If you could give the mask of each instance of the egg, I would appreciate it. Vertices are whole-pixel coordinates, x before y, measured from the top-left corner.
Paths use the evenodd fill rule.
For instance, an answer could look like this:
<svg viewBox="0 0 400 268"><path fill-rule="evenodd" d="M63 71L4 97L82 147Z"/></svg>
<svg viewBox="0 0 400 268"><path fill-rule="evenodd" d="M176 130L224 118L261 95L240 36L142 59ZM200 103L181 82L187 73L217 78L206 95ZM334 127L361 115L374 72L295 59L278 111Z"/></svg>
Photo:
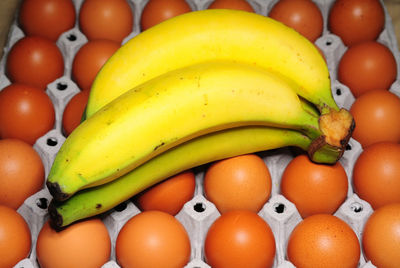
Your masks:
<svg viewBox="0 0 400 268"><path fill-rule="evenodd" d="M363 230L362 239L362 246L366 259L372 262L376 267L385 268L393 268L400 267L400 222L400 203L395 203L393 204L383 206L373 212L366 222Z"/></svg>
<svg viewBox="0 0 400 268"><path fill-rule="evenodd" d="M31 233L28 225L24 218L15 210L6 206L0 205L0 250L1 254L0 263L0 267L5 268L12 267L25 258L27 258L30 252L32 243L31 238Z"/></svg>
<svg viewBox="0 0 400 268"><path fill-rule="evenodd" d="M41 89L23 84L13 83L0 91L0 138L14 138L22 140L32 145L36 142L36 140L45 134L53 128L55 123L55 109L49 96Z"/></svg>
<svg viewBox="0 0 400 268"><path fill-rule="evenodd" d="M398 143L400 142L400 121L398 117L400 113L400 98L392 92L385 90L372 90L363 94L356 99L351 106L350 111L355 121L356 128L355 126L352 137L360 143L364 148L374 143L386 141Z"/></svg>
<svg viewBox="0 0 400 268"><path fill-rule="evenodd" d="M375 41L370 41L354 45L347 49L340 59L337 69L338 71L338 80L349 88L352 93L356 98L368 91L377 89L380 90L388 90L396 79L397 75L397 65L395 57L389 48L383 44Z"/></svg>
<svg viewBox="0 0 400 268"><path fill-rule="evenodd" d="M97 218L92 218L74 223L61 230L56 230L52 228L49 221L46 221L40 230L37 240L36 247L37 259L41 268L50 268L54 267L61 268L82 267L89 268L96 268L100 267L110 260L111 250L111 240L107 229L103 222Z"/></svg>
<svg viewBox="0 0 400 268"><path fill-rule="evenodd" d="M184 0L149 0L144 7L141 14L140 22L141 30L143 31L153 26L173 17L192 11L192 10L188 3Z"/></svg>
<svg viewBox="0 0 400 268"><path fill-rule="evenodd" d="M82 90L89 90L97 74L101 68L112 55L120 48L120 44L114 41L103 39L89 41L81 46L75 55L72 64L72 70L71 75L73 80L77 83L78 87Z"/></svg>
<svg viewBox="0 0 400 268"><path fill-rule="evenodd" d="M173 216L165 212L153 210L154 211L147 211L137 214L128 220L121 229L117 237L115 251L116 249L116 257L118 264L122 267L131 267L142 268L157 267L170 268L183 267L189 262L191 251L191 246L188 234L186 230L180 222Z"/></svg>
<svg viewBox="0 0 400 268"><path fill-rule="evenodd" d="M133 31L133 24L134 18L132 10L127 0L115 0L111 1L107 0L84 0L80 8L78 19L79 23L79 27L82 32L89 40L102 39L111 40L120 43Z"/></svg>
<svg viewBox="0 0 400 268"><path fill-rule="evenodd" d="M136 203L142 211L157 210L165 212L175 216L181 210L185 203L191 200L194 195L196 183L193 171L189 170L180 173L165 180L147 189L139 194L134 198Z"/></svg>
<svg viewBox="0 0 400 268"><path fill-rule="evenodd" d="M331 7L328 18L328 29L334 34L340 37L343 42L346 46L351 46L363 42L376 40L384 28L385 24L385 13L381 1L377 0L336 0Z"/></svg>
<svg viewBox="0 0 400 268"><path fill-rule="evenodd" d="M348 177L342 165L338 162L332 165L318 164L311 161L307 155L302 154L291 160L284 170L281 180L280 188L283 195L290 201L294 203L298 211L303 218L316 214L324 213L329 214L333 214L341 205L346 200L348 189Z"/></svg>
<svg viewBox="0 0 400 268"><path fill-rule="evenodd" d="M371 205L374 210L385 205L393 203L400 202L400 144L389 142L378 142L380 143L375 143L365 148L358 157L353 168L353 176L352 176L355 193L362 199L366 201Z"/></svg>
<svg viewBox="0 0 400 268"><path fill-rule="evenodd" d="M296 267L314 267L335 268L339 267L344 268L356 268L360 259L360 253L361 251L358 237L348 224L339 218L329 214L315 214L303 220L296 225L289 237L287 245L287 255L290 262Z"/></svg>
<svg viewBox="0 0 400 268"><path fill-rule="evenodd" d="M22 0L18 16L19 23L25 34L29 36L39 36L47 38L53 41L56 41L62 33L74 27L75 23L76 15L74 4L72 0Z"/></svg>
<svg viewBox="0 0 400 268"><path fill-rule="evenodd" d="M204 244L204 253L207 264L214 268L222 268L227 267L232 268L255 267L273 267L276 250L275 239L271 229L267 222L256 213L248 210L236 210L227 212L223 214L213 222L207 232Z"/></svg>
<svg viewBox="0 0 400 268"><path fill-rule="evenodd" d="M62 121L63 132L65 136L69 136L72 132L81 122L84 111L89 98L90 90L85 90L79 92L72 97L68 102L63 112Z"/></svg>
<svg viewBox="0 0 400 268"><path fill-rule="evenodd" d="M312 42L315 42L322 34L324 25L323 24L323 17L321 11L317 5L313 1L309 0L280 0L275 4L269 12L268 16L294 29L305 37Z"/></svg>
<svg viewBox="0 0 400 268"><path fill-rule="evenodd" d="M56 44L50 40L46 38L35 36L25 36L17 41L11 48L7 56L6 63L6 74L11 81L12 82L25 84L45 90L48 84L60 77L64 74L64 59L60 50Z"/></svg>
<svg viewBox="0 0 400 268"><path fill-rule="evenodd" d="M17 139L0 139L0 205L8 206L16 210L24 203L25 199L39 191L43 187L45 179L45 169L41 157L33 148L30 144Z"/></svg>
<svg viewBox="0 0 400 268"><path fill-rule="evenodd" d="M207 199L215 204L220 213L224 213L231 210L243 209L258 212L270 197L272 185L271 176L268 168L262 158L254 154L247 154L221 160L213 163L206 171L204 178L204 192Z"/></svg>
<svg viewBox="0 0 400 268"><path fill-rule="evenodd" d="M254 8L245 0L214 0L208 7L208 9L230 9L241 10L249 12L255 12Z"/></svg>

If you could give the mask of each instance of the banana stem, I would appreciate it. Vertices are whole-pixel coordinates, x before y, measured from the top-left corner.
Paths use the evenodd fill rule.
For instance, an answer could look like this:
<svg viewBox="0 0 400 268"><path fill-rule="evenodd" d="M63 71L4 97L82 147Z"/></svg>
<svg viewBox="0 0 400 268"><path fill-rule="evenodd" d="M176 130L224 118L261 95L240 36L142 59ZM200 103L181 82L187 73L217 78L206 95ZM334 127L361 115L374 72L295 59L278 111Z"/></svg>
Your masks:
<svg viewBox="0 0 400 268"><path fill-rule="evenodd" d="M327 113L320 116L319 121L319 125L322 132L326 139L327 144L328 144L342 148L346 146L354 130L355 126L355 122L350 112L343 108L337 111L332 109Z"/></svg>
<svg viewBox="0 0 400 268"><path fill-rule="evenodd" d="M319 124L322 134L319 138L314 139L308 150L308 153L311 160L315 162L332 163L336 163L340 159L344 152L349 140L351 137L355 127L355 122L351 114L347 110L343 109L338 110L330 109L329 111L319 117Z"/></svg>

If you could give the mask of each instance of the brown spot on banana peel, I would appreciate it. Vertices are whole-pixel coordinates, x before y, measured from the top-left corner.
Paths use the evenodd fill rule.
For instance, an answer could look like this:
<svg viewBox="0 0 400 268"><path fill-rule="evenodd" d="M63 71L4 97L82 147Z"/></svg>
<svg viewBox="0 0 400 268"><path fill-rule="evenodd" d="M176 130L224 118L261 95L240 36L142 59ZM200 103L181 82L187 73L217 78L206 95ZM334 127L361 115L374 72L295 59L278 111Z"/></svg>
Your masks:
<svg viewBox="0 0 400 268"><path fill-rule="evenodd" d="M69 198L71 196L68 194L64 193L61 189L60 185L56 182L55 183L47 181L46 184L47 187L50 193L53 197L55 200L59 201L63 201Z"/></svg>
<svg viewBox="0 0 400 268"><path fill-rule="evenodd" d="M162 142L158 145L154 147L156 148L153 149L153 151L157 151L156 150L166 144L164 143L166 142Z"/></svg>

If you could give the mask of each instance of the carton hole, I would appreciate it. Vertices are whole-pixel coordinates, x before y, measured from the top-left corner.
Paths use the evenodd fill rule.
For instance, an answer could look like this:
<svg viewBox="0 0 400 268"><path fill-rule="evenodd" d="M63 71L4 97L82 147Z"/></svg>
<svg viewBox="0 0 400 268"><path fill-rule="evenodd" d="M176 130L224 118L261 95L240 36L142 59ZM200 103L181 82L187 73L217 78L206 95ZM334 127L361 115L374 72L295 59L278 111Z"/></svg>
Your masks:
<svg viewBox="0 0 400 268"><path fill-rule="evenodd" d="M114 208L117 212L121 212L123 211L127 208L127 204L126 203L122 203L118 205Z"/></svg>
<svg viewBox="0 0 400 268"><path fill-rule="evenodd" d="M206 207L204 203L199 203L201 202L197 203L193 206L193 208L195 211L200 213L205 211Z"/></svg>
<svg viewBox="0 0 400 268"><path fill-rule="evenodd" d="M37 208L38 207L42 209L47 209L48 207L48 200L45 198L38 198L36 201Z"/></svg>
<svg viewBox="0 0 400 268"><path fill-rule="evenodd" d="M359 202L355 202L353 203L352 203L350 207L353 212L358 213L362 212L363 211L363 207L362 204L358 203Z"/></svg>
<svg viewBox="0 0 400 268"><path fill-rule="evenodd" d="M328 46L332 45L333 41L331 38L328 38L325 43L326 45L327 46Z"/></svg>
<svg viewBox="0 0 400 268"><path fill-rule="evenodd" d="M68 85L64 83L57 83L57 88L59 91L63 91L63 90L67 89Z"/></svg>
<svg viewBox="0 0 400 268"><path fill-rule="evenodd" d="M275 212L279 214L284 213L286 208L284 204L280 203L276 203L275 205L274 203L274 208Z"/></svg>
<svg viewBox="0 0 400 268"><path fill-rule="evenodd" d="M76 41L77 39L76 35L75 34L71 34L67 36L67 39L70 41Z"/></svg>
<svg viewBox="0 0 400 268"><path fill-rule="evenodd" d="M342 96L342 92L340 88L336 88L336 95L340 96L341 94Z"/></svg>
<svg viewBox="0 0 400 268"><path fill-rule="evenodd" d="M57 139L53 137L49 138L48 138L46 142L47 145L50 146L56 146L58 143Z"/></svg>

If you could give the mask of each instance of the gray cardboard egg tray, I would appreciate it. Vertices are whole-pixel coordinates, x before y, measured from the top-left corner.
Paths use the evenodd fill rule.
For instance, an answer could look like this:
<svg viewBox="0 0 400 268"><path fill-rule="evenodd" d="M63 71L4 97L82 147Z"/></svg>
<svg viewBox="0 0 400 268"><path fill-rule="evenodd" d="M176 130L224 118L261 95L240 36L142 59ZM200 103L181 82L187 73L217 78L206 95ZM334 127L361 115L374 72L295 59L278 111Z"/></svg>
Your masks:
<svg viewBox="0 0 400 268"><path fill-rule="evenodd" d="M42 158L47 176L55 155L66 138L62 135L62 113L67 103L80 90L71 78L71 67L74 56L78 50L87 40L76 22L75 27L61 35L57 43L63 54L65 62L65 74L48 85L46 92L52 100L56 111L56 122L54 128L37 140L34 147ZM294 158L287 147L272 151L260 152L271 173L273 183L271 197L258 214L271 226L276 242L276 255L273 267L284 268L295 267L287 260L286 251L287 241L293 228L302 220L294 204L289 201L280 193L279 188L281 176L286 165ZM210 267L205 261L203 245L208 228L220 215L214 204L205 199L202 182L205 169L199 167L196 171L196 186L195 195L192 200L186 203L182 209L176 216L186 229L191 239L191 259L185 268L203 268ZM336 71L339 60L347 48L338 37L327 30L327 19L329 10L334 0L315 0L324 17L324 28L323 35L315 42L325 54L330 72L333 95L339 106L349 109L354 101L354 97L346 86L338 82ZM351 183L353 166L362 149L357 141L351 138L348 148L340 160L347 173L349 181L349 187L347 199L336 212L335 215L347 222L352 228L360 239L364 224L373 211L370 205L365 201L360 199L353 191ZM32 236L32 249L30 255L15 266L19 268L38 268L35 249L37 236L43 224L48 219L47 208L48 203L52 198L44 186L42 190L28 198L18 211L26 220L29 224ZM118 233L127 220L136 214L141 212L132 202L128 201L122 205L109 211L102 218L109 231L112 243L112 249L110 261L104 264L103 268L121 267L116 262L114 247ZM18 10L10 30L8 40L4 49L4 55L0 62L0 90L11 83L4 72L7 53L14 43L24 35L17 22ZM385 28L377 40L389 47L398 61L399 55L397 43L391 19L385 7L386 17ZM134 15L134 26L131 33L122 43L140 33L139 21L141 12L148 0L128 0ZM248 0L258 14L267 15L277 0ZM213 0L187 0L193 10L206 9ZM376 267L361 254L359 267L364 268ZM391 86L390 91L400 96L400 84L398 80ZM83 0L74 0L77 13Z"/></svg>

